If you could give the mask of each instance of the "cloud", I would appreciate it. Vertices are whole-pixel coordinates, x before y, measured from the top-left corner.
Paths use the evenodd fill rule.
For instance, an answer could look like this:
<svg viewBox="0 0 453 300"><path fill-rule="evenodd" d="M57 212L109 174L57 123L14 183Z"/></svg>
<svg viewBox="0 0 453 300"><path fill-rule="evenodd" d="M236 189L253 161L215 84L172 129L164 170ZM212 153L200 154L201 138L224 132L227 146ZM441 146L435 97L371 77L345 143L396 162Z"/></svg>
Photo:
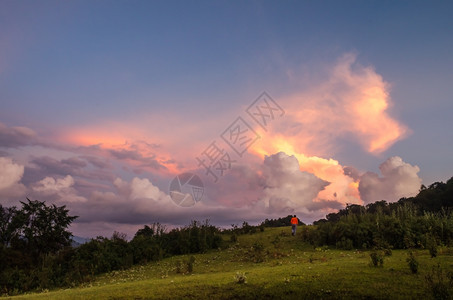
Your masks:
<svg viewBox="0 0 453 300"><path fill-rule="evenodd" d="M263 165L264 189L264 196L262 199L264 206L269 212L283 214L281 213L303 212L308 213L319 192L323 190L329 183L321 179L310 173L301 171L298 160L295 156L290 156L280 151L279 153L265 157Z"/></svg>
<svg viewBox="0 0 453 300"><path fill-rule="evenodd" d="M264 179L261 174L262 162L258 164L251 164L250 162L247 164L233 164L231 170L228 170L224 176L219 178L218 183L214 183L212 177L208 175L205 176L204 170L199 171L200 175L205 185L205 195L203 201L209 205L216 206L220 206L234 208L244 208L249 209L255 205L263 196Z"/></svg>
<svg viewBox="0 0 453 300"><path fill-rule="evenodd" d="M56 193L63 192L67 190L74 185L74 180L72 176L68 175L67 176L63 178L55 179L51 177L46 177L40 181L36 183L33 189L35 191L49 193Z"/></svg>
<svg viewBox="0 0 453 300"><path fill-rule="evenodd" d="M137 166L136 169L139 170L143 168L150 168L156 170L162 169L166 169L165 165L164 165L157 160L155 155L153 153L149 156L144 156L142 153L135 149L130 150L128 149L109 149L108 152L115 158L119 160L129 161L130 162Z"/></svg>
<svg viewBox="0 0 453 300"><path fill-rule="evenodd" d="M33 198L39 199L43 199L49 202L54 202L65 205L69 203L83 203L87 201L87 199L79 194L77 190L74 188L75 182L74 178L68 174L67 176L60 178L55 178L48 176L41 180L31 185L32 187L32 194Z"/></svg>
<svg viewBox="0 0 453 300"><path fill-rule="evenodd" d="M114 184L116 190L107 192L95 191L91 194L87 203L83 205L76 205L72 207L81 217L79 222L111 222L125 224L147 224L155 222L166 222L176 224L185 225L192 219L203 216L207 207L202 203L196 207L184 208L176 205L168 195L157 187L146 178L142 178L134 177L130 182L119 178L115 179Z"/></svg>
<svg viewBox="0 0 453 300"><path fill-rule="evenodd" d="M15 148L34 144L36 141L36 133L32 130L26 127L8 127L0 122L0 146L8 148Z"/></svg>
<svg viewBox="0 0 453 300"><path fill-rule="evenodd" d="M0 157L0 190L5 189L12 186L13 185L18 183L21 179L23 175L24 171L24 166L13 163L12 159L5 157Z"/></svg>
<svg viewBox="0 0 453 300"><path fill-rule="evenodd" d="M248 219L260 216L264 218L275 217L295 213L304 218L306 223L324 217L326 213L332 212L343 207L348 203L362 204L357 187L359 182L344 173L343 168L337 161L315 157L307 157L300 154L291 155L281 152L267 156L260 164L246 164L236 165L221 178L217 184L210 183L210 177L204 176L205 182L205 199L203 200L206 204L221 205L226 212L233 207L249 212ZM330 182L324 179L330 178L336 181Z"/></svg>
<svg viewBox="0 0 453 300"><path fill-rule="evenodd" d="M8 198L15 197L19 197L24 195L26 189L24 185L20 182L23 176L24 172L24 166L19 164L14 163L12 159L7 157L0 157L0 197L6 201L8 201Z"/></svg>
<svg viewBox="0 0 453 300"><path fill-rule="evenodd" d="M110 164L106 159L94 156L86 155L82 155L84 156L80 156L80 158L85 160L94 166L100 169L104 169L112 167L111 166Z"/></svg>
<svg viewBox="0 0 453 300"><path fill-rule="evenodd" d="M346 54L338 60L335 66L329 69L326 75L327 79L321 82L315 83L305 91L296 93L276 100L285 109L286 113L282 120L274 123L264 135L263 142L253 147L255 153L268 154L286 150L281 148L279 142L283 140L292 146L297 153L302 153L307 155L330 156L341 148L341 144L346 142L360 145L367 151L374 154L380 153L384 151L397 141L407 135L409 131L406 126L390 116L389 110L393 104L389 95L389 84L371 67L365 67L356 63L356 56L352 54Z"/></svg>
<svg viewBox="0 0 453 300"><path fill-rule="evenodd" d="M69 175L85 180L97 181L102 180L112 180L116 177L110 172L112 171L104 159L84 156L73 156L66 159L58 160L48 156L41 156L39 157L32 157L25 169L25 173L23 181L27 184L33 183L47 176L64 176Z"/></svg>
<svg viewBox="0 0 453 300"><path fill-rule="evenodd" d="M59 175L74 174L78 173L83 168L87 165L86 162L76 157L72 157L67 159L64 159L60 161L48 156L44 156L38 157L33 158L30 162L38 167L42 173L49 174L57 174Z"/></svg>
<svg viewBox="0 0 453 300"><path fill-rule="evenodd" d="M419 167L410 165L409 163L405 163L399 156L389 157L379 168L383 177L381 177L377 174L372 172L368 172L361 176L359 187L360 197L367 203L369 203L381 200L386 200L390 202L396 201L403 197L408 197L415 196L418 192L420 188L422 180L418 177Z"/></svg>
<svg viewBox="0 0 453 300"><path fill-rule="evenodd" d="M359 182L359 172L353 168L342 166L340 162L334 158L336 153L346 147L350 148L360 144L362 149L371 154L376 155L386 150L397 141L407 135L409 131L405 125L401 123L390 115L390 110L392 103L389 93L390 88L388 83L370 66L361 66L356 61L356 55L346 54L338 60L334 67L328 68L323 81L314 82L305 90L276 100L286 112L285 116L271 122L265 131L257 129L263 138L251 147L250 152L258 156L263 157L282 151L289 155L294 155L300 163L300 170L310 173L329 183L318 193L315 202L319 203L356 204L363 204L358 188Z"/></svg>
<svg viewBox="0 0 453 300"><path fill-rule="evenodd" d="M167 195L154 185L146 178L141 179L135 176L130 183L126 182L119 178L115 179L114 184L118 189L122 195L126 195L128 199L133 200L146 198L144 199L151 199L159 202L166 201L170 200L168 195Z"/></svg>

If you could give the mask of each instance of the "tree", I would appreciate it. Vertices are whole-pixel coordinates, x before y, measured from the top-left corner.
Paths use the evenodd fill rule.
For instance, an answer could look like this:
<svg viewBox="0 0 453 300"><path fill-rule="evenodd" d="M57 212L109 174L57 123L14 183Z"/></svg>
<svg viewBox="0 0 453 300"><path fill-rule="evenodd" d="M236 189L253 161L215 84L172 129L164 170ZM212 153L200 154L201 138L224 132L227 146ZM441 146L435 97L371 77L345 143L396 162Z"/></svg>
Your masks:
<svg viewBox="0 0 453 300"><path fill-rule="evenodd" d="M27 198L27 202L21 202L23 208L17 212L17 219L20 220L20 234L15 237L13 241L13 247L21 248L31 254L33 259L37 259L42 254L54 253L63 248L71 245L71 239L72 233L66 229L78 216L68 216L68 211L65 206L58 207L54 204L48 206L43 202L36 200L32 201Z"/></svg>
<svg viewBox="0 0 453 300"><path fill-rule="evenodd" d="M22 224L21 217L16 208L17 207L2 207L0 204L0 246L6 247L10 246L11 241L18 238Z"/></svg>

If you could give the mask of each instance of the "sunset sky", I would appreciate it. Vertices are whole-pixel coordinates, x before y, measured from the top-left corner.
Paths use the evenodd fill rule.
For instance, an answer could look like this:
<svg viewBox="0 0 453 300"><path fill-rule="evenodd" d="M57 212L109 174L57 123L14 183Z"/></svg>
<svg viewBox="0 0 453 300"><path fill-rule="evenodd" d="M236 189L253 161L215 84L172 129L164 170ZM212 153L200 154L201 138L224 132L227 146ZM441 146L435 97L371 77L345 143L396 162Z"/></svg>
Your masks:
<svg viewBox="0 0 453 300"><path fill-rule="evenodd" d="M142 225L160 222L170 227L186 225L192 220L210 219L212 224L225 227L245 221L256 224L266 219L296 214L303 222L310 223L349 204L366 204L379 200L396 201L401 198L416 195L421 185L449 179L453 174L453 3L447 1L23 1L1 0L0 5L0 205L17 206L27 198L68 206L71 214L80 216L70 230L81 237L110 236L114 230L133 235ZM198 175L204 184L204 198L190 207L177 206L170 197L170 182L185 171ZM204 168L216 150L218 154L210 169Z"/></svg>

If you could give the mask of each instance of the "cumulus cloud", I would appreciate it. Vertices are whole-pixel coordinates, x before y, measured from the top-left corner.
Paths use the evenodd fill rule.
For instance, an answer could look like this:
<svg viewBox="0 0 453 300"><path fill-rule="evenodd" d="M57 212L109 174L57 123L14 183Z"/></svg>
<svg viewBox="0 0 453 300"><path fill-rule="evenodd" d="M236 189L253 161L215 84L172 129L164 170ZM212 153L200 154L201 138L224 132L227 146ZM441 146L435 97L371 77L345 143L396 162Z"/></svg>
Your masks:
<svg viewBox="0 0 453 300"><path fill-rule="evenodd" d="M144 198L151 199L155 201L161 201L165 200L165 201L169 200L169 197L157 187L154 185L146 178L141 179L135 176L130 183L126 182L119 178L114 181L114 184L123 195L127 195L128 198L132 200L140 199Z"/></svg>
<svg viewBox="0 0 453 300"><path fill-rule="evenodd" d="M76 202L77 203L81 203L86 202L87 199L79 194L77 190L74 187L75 181L73 177L69 175L61 178L56 178L48 176L32 185L32 194L33 198L41 199L52 202L56 202L60 204L64 204Z"/></svg>
<svg viewBox="0 0 453 300"><path fill-rule="evenodd" d="M73 203L68 206L73 211L80 216L76 223L96 223L103 222L119 224L124 224L120 227L126 228L131 225L149 224L155 222L165 223L179 226L186 225L192 220L198 220L209 219L217 224L230 224L230 222L238 222L241 218L244 220L257 217L255 213L252 217L247 210L216 205L208 205L203 201L198 203L192 207L182 207L175 204L168 194L164 192L147 179L136 177L129 181L119 178L114 180L115 191L94 191L88 198L88 202L82 205L77 203ZM266 215L258 213L260 221ZM85 226L76 225L81 228Z"/></svg>
<svg viewBox="0 0 453 300"><path fill-rule="evenodd" d="M415 196L418 192L420 188L422 180L418 177L419 168L403 161L400 157L395 156L388 159L380 165L381 178L378 174L372 172L368 172L361 176L359 187L360 197L367 203L369 203L381 200L386 200L390 202L396 201L403 197L408 197Z"/></svg>
<svg viewBox="0 0 453 300"><path fill-rule="evenodd" d="M271 213L283 214L295 212L305 214L311 214L316 209L315 200L320 191L324 190L329 183L308 172L301 171L299 163L295 156L290 156L282 152L279 153L265 157L263 165L263 176L265 180L264 195L262 199L264 207Z"/></svg>
<svg viewBox="0 0 453 300"><path fill-rule="evenodd" d="M67 190L74 185L74 180L72 176L68 175L66 177L62 178L55 179L51 177L46 177L40 181L36 183L36 184L33 188L34 191L49 193L56 193L63 192Z"/></svg>
<svg viewBox="0 0 453 300"><path fill-rule="evenodd" d="M305 91L277 99L287 113L281 122L276 123L274 130L269 130L262 144L254 146L256 152L268 154L286 150L280 148L279 140L284 140L294 147L297 153L324 155L329 155L338 150L340 144L346 140L350 143L358 143L367 151L371 153L379 153L385 150L408 133L407 127L392 117L389 113L392 103L389 93L389 84L371 67L360 66L356 62L356 55L347 54L340 58L335 66L328 71L326 80L314 84Z"/></svg>
<svg viewBox="0 0 453 300"><path fill-rule="evenodd" d="M283 215L296 213L308 222L324 217L326 213L342 208L348 203L362 204L357 188L358 184L357 180L345 174L343 168L337 161L315 157L307 157L300 154L290 155L284 152L280 152L265 157L261 164L245 165L236 166L229 170L226 176L222 177L216 185L206 181L206 203L221 205L226 212L232 207L250 211L248 219L260 216L264 218L279 217ZM333 178L335 182L330 182L324 178Z"/></svg>
<svg viewBox="0 0 453 300"><path fill-rule="evenodd" d="M262 157L282 151L297 158L300 164L300 170L308 172L329 183L316 197L316 202L323 203L334 202L344 204L364 204L358 191L359 179L359 174L354 168L342 166L334 157L336 152L341 151L343 146L352 147L351 145L358 144L366 151L372 154L377 154L384 151L397 141L407 135L409 131L406 126L391 116L390 111L392 104L389 92L389 85L371 66L362 66L356 62L356 54L346 54L338 60L334 66L328 69L323 81L315 82L304 91L277 100L286 112L285 116L280 120L269 125L262 140L251 147L250 152Z"/></svg>
<svg viewBox="0 0 453 300"><path fill-rule="evenodd" d="M205 185L205 195L203 201L209 205L218 205L233 208L250 208L263 197L264 178L261 176L260 171L262 167L262 162L255 164L233 164L232 169L226 172L225 176L220 178L218 184L213 182L212 177L205 176L201 175Z"/></svg>
<svg viewBox="0 0 453 300"><path fill-rule="evenodd" d="M12 160L12 159L4 157L0 157L0 189L5 189L12 186L13 185L18 183L22 177L24 172L24 166L17 164L15 164Z"/></svg>
<svg viewBox="0 0 453 300"><path fill-rule="evenodd" d="M324 181L309 173L300 171L299 162L295 156L290 156L280 151L279 153L265 157L264 162L263 175L265 179L265 191L267 203L270 210L279 210L291 208L295 209L299 207L304 207L315 199L318 193L326 187L329 183Z"/></svg>
<svg viewBox="0 0 453 300"><path fill-rule="evenodd" d="M7 200L11 197L19 197L24 194L26 189L24 185L20 182L23 176L24 172L24 166L13 162L12 158L4 157L0 157L0 195L1 199Z"/></svg>

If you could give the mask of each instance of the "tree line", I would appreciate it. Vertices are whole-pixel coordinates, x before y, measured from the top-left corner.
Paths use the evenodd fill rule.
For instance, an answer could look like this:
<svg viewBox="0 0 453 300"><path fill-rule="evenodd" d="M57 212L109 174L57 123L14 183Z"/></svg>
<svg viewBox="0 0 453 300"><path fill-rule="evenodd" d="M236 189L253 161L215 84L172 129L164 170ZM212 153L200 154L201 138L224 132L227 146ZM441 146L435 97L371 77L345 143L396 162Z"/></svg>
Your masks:
<svg viewBox="0 0 453 300"><path fill-rule="evenodd" d="M127 241L125 234L115 232L111 238L99 236L77 247L72 247L72 234L66 229L78 216L70 216L65 206L58 207L54 205L47 206L45 202L32 201L27 198L27 202L21 202L22 208L0 206L0 293L10 295L32 290L39 290L60 287L74 286L91 280L95 276L102 273L128 268L135 264L142 264L178 254L200 253L221 246L222 240L219 229L208 222L193 221L187 226L168 231L164 226L158 223L147 225L137 231L132 240Z"/></svg>
<svg viewBox="0 0 453 300"><path fill-rule="evenodd" d="M383 200L372 203L365 206L355 205L348 205L336 213L327 214L326 218L314 222L314 226L303 227L303 238L316 246L326 245L346 249L393 248L397 249L414 248L430 248L440 244L453 245L453 176L446 183L440 182L433 183L429 187L423 186L415 197L403 198L394 203L388 203Z"/></svg>

